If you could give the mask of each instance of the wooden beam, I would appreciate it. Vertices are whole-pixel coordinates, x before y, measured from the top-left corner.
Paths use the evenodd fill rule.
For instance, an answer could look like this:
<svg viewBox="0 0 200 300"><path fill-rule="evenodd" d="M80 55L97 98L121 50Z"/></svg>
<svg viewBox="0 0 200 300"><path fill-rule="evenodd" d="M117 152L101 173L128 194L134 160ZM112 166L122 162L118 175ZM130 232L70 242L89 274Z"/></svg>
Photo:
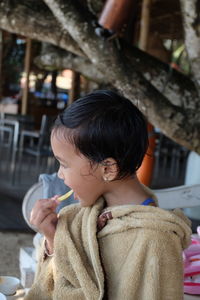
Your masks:
<svg viewBox="0 0 200 300"><path fill-rule="evenodd" d="M71 90L70 88L70 90L68 104L69 105L78 98L80 97L80 73L75 71L72 71Z"/></svg>
<svg viewBox="0 0 200 300"><path fill-rule="evenodd" d="M148 41L150 25L150 13L152 0L143 0L142 7L141 19L140 24L140 30L139 45L140 49L145 50L143 51L147 50Z"/></svg>
<svg viewBox="0 0 200 300"><path fill-rule="evenodd" d="M142 164L138 170L137 173L138 178L144 185L149 186L151 182L153 173L154 163L155 138L155 135L152 134L154 129L152 125L148 122L149 143L149 144L146 155L144 157ZM139 46L142 50L147 52L148 44L150 29L150 16L151 4L152 0L143 0L142 7L140 26Z"/></svg>
<svg viewBox="0 0 200 300"><path fill-rule="evenodd" d="M3 97L2 92L2 88L3 88L2 84L3 80L2 76L3 76L2 72L3 56L3 30L0 29L0 102L2 99L2 95Z"/></svg>
<svg viewBox="0 0 200 300"><path fill-rule="evenodd" d="M24 115L27 114L28 99L29 87L29 76L30 72L31 58L31 52L32 40L29 38L27 38L26 41L26 45L25 62L25 69L24 67L25 75L25 85L23 89L22 100L21 112L23 116Z"/></svg>

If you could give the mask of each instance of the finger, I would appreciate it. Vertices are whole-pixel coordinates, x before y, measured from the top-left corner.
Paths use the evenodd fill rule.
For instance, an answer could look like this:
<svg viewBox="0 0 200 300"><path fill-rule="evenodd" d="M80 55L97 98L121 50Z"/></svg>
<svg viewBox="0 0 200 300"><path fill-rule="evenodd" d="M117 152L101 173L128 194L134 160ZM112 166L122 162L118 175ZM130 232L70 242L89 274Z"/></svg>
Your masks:
<svg viewBox="0 0 200 300"><path fill-rule="evenodd" d="M56 213L52 213L48 215L41 224L43 226L41 227L49 226L49 224L54 225L56 225L58 220L58 217Z"/></svg>
<svg viewBox="0 0 200 300"><path fill-rule="evenodd" d="M52 198L48 198L50 199L39 199L38 202L37 200L35 206L33 207L37 207L50 208L55 208L57 206L57 202Z"/></svg>
<svg viewBox="0 0 200 300"><path fill-rule="evenodd" d="M51 198L51 199L57 203L58 206L60 203L61 202L57 199L61 196L60 195L56 195Z"/></svg>
<svg viewBox="0 0 200 300"><path fill-rule="evenodd" d="M47 215L43 215L43 216L30 219L31 226L32 225L33 225L39 229L43 227L45 223L48 223L48 227L49 226L53 225L51 223L50 225L51 219L53 222L57 222L57 214L53 212L51 212Z"/></svg>
<svg viewBox="0 0 200 300"><path fill-rule="evenodd" d="M39 223L43 222L43 221L46 217L48 215L53 212L56 212L57 203L55 201L49 200L47 201L43 201L45 203L41 203L43 202L41 201L38 201L38 204L34 206L31 212L30 217L30 222L34 225L35 223L39 224ZM53 202L53 204L51 203L48 202Z"/></svg>
<svg viewBox="0 0 200 300"><path fill-rule="evenodd" d="M58 205L58 203L56 201L48 199L41 199L37 201L33 207L31 213L31 218L35 218L41 210L44 214L46 214L51 211L55 211L55 210Z"/></svg>
<svg viewBox="0 0 200 300"><path fill-rule="evenodd" d="M51 239L53 239L53 235L54 236L57 223L58 218L56 214L54 213L52 213L48 215L44 220L38 227L38 228L40 231L41 232L47 237Z"/></svg>
<svg viewBox="0 0 200 300"><path fill-rule="evenodd" d="M31 211L30 218L30 223L33 225L37 225L43 222L43 221L49 214L54 213L54 210L53 210L49 208L45 208L47 209L33 210Z"/></svg>
<svg viewBox="0 0 200 300"><path fill-rule="evenodd" d="M52 200L56 200L60 195L56 195L58 194L54 195L53 197L51 197Z"/></svg>

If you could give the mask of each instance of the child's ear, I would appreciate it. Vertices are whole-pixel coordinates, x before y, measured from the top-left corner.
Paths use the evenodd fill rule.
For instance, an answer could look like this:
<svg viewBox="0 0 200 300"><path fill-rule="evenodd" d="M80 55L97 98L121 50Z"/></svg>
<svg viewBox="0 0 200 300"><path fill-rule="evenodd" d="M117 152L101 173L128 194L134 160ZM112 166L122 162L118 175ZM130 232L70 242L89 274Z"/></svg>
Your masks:
<svg viewBox="0 0 200 300"><path fill-rule="evenodd" d="M102 177L105 182L108 182L113 180L117 177L118 173L119 172L117 163L115 159L111 158L106 158L101 164Z"/></svg>

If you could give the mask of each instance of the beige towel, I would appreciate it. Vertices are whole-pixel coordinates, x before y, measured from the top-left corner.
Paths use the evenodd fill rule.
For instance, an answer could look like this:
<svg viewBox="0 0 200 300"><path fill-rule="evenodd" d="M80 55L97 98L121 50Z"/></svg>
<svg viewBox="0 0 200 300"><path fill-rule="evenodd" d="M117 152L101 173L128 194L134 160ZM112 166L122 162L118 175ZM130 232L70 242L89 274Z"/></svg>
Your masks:
<svg viewBox="0 0 200 300"><path fill-rule="evenodd" d="M102 299L117 300L183 300L183 276L182 249L189 245L191 232L187 218L179 211L175 212L166 211L156 207L137 205L116 206L106 210L111 211L112 219L108 220L104 228L97 232L97 219L104 206L104 199L100 198L93 207L81 208L78 204L66 207L61 211L55 237L55 254L53 258L48 258L43 262L41 257L35 282L25 300L98 300Z"/></svg>

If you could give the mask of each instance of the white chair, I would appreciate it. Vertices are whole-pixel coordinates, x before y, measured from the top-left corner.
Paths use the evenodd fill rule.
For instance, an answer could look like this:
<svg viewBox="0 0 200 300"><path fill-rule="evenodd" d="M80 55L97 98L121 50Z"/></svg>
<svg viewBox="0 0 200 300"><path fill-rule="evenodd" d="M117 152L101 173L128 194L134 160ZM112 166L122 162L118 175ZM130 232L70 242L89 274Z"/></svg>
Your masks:
<svg viewBox="0 0 200 300"><path fill-rule="evenodd" d="M36 183L32 186L29 189L26 193L23 200L22 206L22 210L23 216L25 220L29 227L35 231L36 231L36 228L30 224L30 214L33 207L36 201L36 200L44 198L43 197L43 185L42 181L37 183Z"/></svg>
<svg viewBox="0 0 200 300"><path fill-rule="evenodd" d="M170 188L161 189L157 190L153 190L154 194L156 195L158 199L159 207L169 210L177 208L182 208L200 206L200 183L195 185L186 185ZM35 229L29 222L30 213L32 208L34 204L37 199L42 198L42 183L40 182L34 185L29 189L24 198L22 207L23 215L27 223L31 228L35 230ZM184 295L184 300L200 300L200 296L186 295ZM38 240L37 241L39 244ZM171 299L174 300L176 299Z"/></svg>
<svg viewBox="0 0 200 300"><path fill-rule="evenodd" d="M158 199L159 207L166 209L184 208L191 207L200 206L200 184L196 184L194 185L184 185L176 187L170 188L161 189L153 190Z"/></svg>
<svg viewBox="0 0 200 300"><path fill-rule="evenodd" d="M159 207L170 210L170 209L191 207L200 206L200 183L195 185L184 185L176 187L170 188L161 189L153 190L154 194L156 195L158 199ZM42 182L38 182L31 187L27 192L24 197L22 206L22 210L24 218L27 223L31 228L35 230L29 221L30 215L31 210L34 205L35 201L43 197Z"/></svg>
<svg viewBox="0 0 200 300"><path fill-rule="evenodd" d="M10 146L9 144L11 151L11 158L9 161L10 170L9 171L11 175L11 180L13 184L14 182L14 177L16 162L16 157L18 144L19 130L19 122L14 120L2 119L0 119L0 122L1 130L5 129L4 130L4 131L7 130L11 136L12 140L10 142L9 140ZM10 140L10 136L9 139Z"/></svg>
<svg viewBox="0 0 200 300"><path fill-rule="evenodd" d="M45 168L47 172L50 172L51 168L53 168L55 161L53 157L52 152L50 145L50 135L51 127L55 118L54 116L43 115L41 121L40 130L38 131L22 130L20 133L19 149L18 162L18 172L19 174L18 179L19 183L21 181L22 173L24 169L23 166L26 166L28 162L28 168L26 172L28 173L30 172L36 176L43 172L41 170ZM35 162L33 165L31 162L31 158L35 158ZM27 161L27 163L24 162Z"/></svg>

